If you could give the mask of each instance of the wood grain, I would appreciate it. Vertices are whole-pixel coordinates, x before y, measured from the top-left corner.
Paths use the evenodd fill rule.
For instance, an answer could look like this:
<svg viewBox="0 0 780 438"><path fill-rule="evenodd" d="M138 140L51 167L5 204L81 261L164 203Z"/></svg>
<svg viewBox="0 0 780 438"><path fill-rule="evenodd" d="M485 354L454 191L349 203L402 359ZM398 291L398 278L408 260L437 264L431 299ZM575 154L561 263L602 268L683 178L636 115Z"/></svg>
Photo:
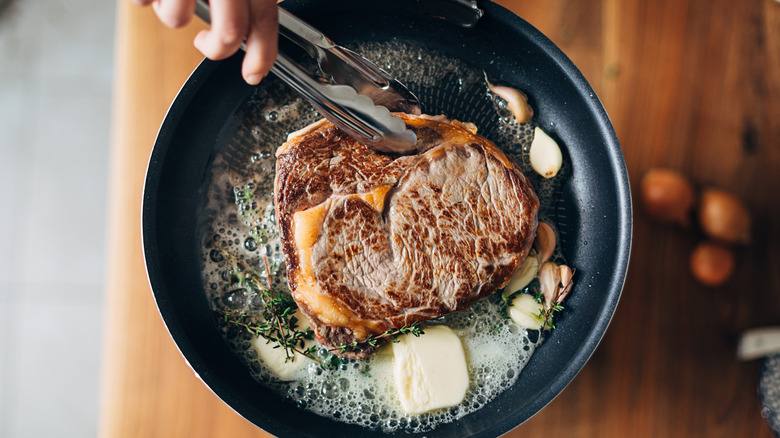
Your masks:
<svg viewBox="0 0 780 438"><path fill-rule="evenodd" d="M146 165L159 126L175 94L203 57L191 46L192 38L201 27L195 23L180 31L169 30L159 24L150 8L138 8L123 0L118 3L116 62L109 213L109 235L106 318L100 435L106 437L212 437L223 436L266 437L270 436L239 416L212 394L188 367L169 336L156 309L146 277L140 239L141 197Z"/></svg>
<svg viewBox="0 0 780 438"><path fill-rule="evenodd" d="M599 2L548 1L543 9L519 0L508 6L548 35L578 65L599 95L611 117L623 149L634 194L635 225L631 265L621 303L602 344L577 378L554 402L508 436L746 436L771 436L761 417L756 392L758 363L738 363L734 356L736 336L746 328L779 322L778 269L772 267L780 252L778 195L771 193L780 181L780 63L780 5L772 1L658 1L650 2L607 0ZM700 187L713 185L733 191L747 202L755 216L754 245L739 249L736 276L722 288L710 289L697 285L686 272L690 251L703 238L695 230L687 231L653 224L643 212L635 189L648 167L669 167L686 172Z"/></svg>
<svg viewBox="0 0 780 438"><path fill-rule="evenodd" d="M602 100L620 138L633 188L649 167L660 166L683 170L701 187L713 185L733 191L746 201L754 215L754 243L737 249L738 263L735 275L725 286L714 289L698 286L687 273L688 254L703 237L696 231L660 226L647 219L635 194L635 225L631 265L621 303L606 336L587 365L564 392L536 416L507 435L511 437L665 437L688 436L725 437L772 437L761 416L756 393L759 362L738 363L734 354L736 337L745 328L780 323L780 268L780 204L777 189L780 185L780 3L772 0L590 0L498 0L549 36L577 64ZM201 57L190 45L199 25L171 31L159 25L151 10L131 6L127 0L119 0L110 200L105 350L100 435L106 437L187 437L268 436L225 406L199 381L176 350L157 313L145 275L140 242L140 203L146 160L167 107Z"/></svg>

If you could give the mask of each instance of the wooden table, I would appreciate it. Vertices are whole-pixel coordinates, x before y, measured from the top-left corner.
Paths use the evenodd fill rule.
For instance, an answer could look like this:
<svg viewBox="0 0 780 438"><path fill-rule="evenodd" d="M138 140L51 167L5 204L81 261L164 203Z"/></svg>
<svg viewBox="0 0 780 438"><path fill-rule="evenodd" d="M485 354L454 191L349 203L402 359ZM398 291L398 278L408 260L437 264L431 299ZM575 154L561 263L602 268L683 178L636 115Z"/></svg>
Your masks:
<svg viewBox="0 0 780 438"><path fill-rule="evenodd" d="M756 390L760 362L739 363L735 358L735 339L740 332L750 327L780 323L780 195L780 3L772 0L552 0L546 1L500 0L547 35L577 64L604 102L622 144L635 197L635 226L631 267L619 307L605 338L589 362L568 388L539 414L507 435L513 437L771 437L761 416ZM159 25L150 9L141 9L119 0L116 77L111 173L105 352L100 432L105 437L189 437L268 436L230 410L197 379L177 351L158 315L145 277L140 242L140 201L146 161L157 130L172 99L201 57L190 45L199 24L172 31ZM643 173L655 165L683 170L699 185L718 185L743 197L755 216L754 244L739 249L736 273L726 286L713 289L696 285L687 272L688 255L700 238L693 233L651 223L639 204L636 188Z"/></svg>

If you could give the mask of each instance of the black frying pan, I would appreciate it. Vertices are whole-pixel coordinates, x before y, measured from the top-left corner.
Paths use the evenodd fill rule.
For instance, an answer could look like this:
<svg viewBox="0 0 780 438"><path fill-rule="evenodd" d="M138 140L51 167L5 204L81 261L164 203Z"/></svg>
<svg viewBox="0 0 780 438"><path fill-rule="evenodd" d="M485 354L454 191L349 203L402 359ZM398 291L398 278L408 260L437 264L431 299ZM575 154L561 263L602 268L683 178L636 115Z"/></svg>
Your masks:
<svg viewBox="0 0 780 438"><path fill-rule="evenodd" d="M506 9L488 2L480 5L486 13L472 30L422 15L413 0L318 0L304 1L288 0L281 5L316 27L342 45L396 39L464 60L475 71L483 71L491 80L527 91L536 114L536 122L565 146L565 161L571 165L559 191L557 225L562 237L562 248L571 266L577 267L576 284L548 340L538 349L514 386L477 412L421 435L429 437L475 436L495 437L524 422L551 401L578 373L599 343L615 310L627 270L631 236L631 202L627 174L618 141L599 99L573 64L542 34ZM197 374L222 400L254 424L277 436L373 436L381 432L336 422L299 409L254 381L244 364L230 350L217 327L202 284L198 219L203 203L204 184L214 154L241 124L239 106L253 95L254 89L243 83L240 73L240 54L222 62L204 61L193 73L173 103L160 130L148 167L143 206L143 241L148 274L159 310L176 344ZM435 100L436 93L417 84L408 84L421 98L424 112L469 120L472 115L458 99ZM490 139L490 126L479 128Z"/></svg>

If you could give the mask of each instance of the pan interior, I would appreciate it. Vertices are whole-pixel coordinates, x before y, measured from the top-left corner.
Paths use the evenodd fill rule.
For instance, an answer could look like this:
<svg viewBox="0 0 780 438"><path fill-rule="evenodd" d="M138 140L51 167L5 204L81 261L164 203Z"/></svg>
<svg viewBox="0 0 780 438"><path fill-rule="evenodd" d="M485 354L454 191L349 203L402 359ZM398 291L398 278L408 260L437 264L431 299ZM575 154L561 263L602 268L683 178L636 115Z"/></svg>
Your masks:
<svg viewBox="0 0 780 438"><path fill-rule="evenodd" d="M574 378L598 344L617 305L627 268L631 229L631 205L625 166L611 125L596 95L570 61L544 36L510 12L488 1L482 6L487 12L475 28L467 30L419 15L414 0L363 2L358 0L287 0L282 5L347 47L370 52L393 40L457 59L464 70L447 71L444 66L431 63L429 69L451 74L455 81L428 82L405 75L402 67L378 58L374 60L406 82L422 100L426 114L444 113L451 117L478 123L481 134L497 142L494 132L502 136L501 117L509 116L498 107L499 121L491 128L492 116L481 122L477 115L464 112L471 106L448 106L462 97L472 100L473 108L489 108L495 103L484 88L484 74L495 83L525 90L536 113L534 120L564 146L564 174L545 215L557 224L563 251L570 265L577 268L576 286L547 341L535 353L514 384L479 411L420 435L430 437L465 436L495 437L525 421L551 401ZM161 128L150 160L144 192L143 237L147 270L159 310L174 341L196 373L225 402L250 421L276 436L382 436L382 432L334 421L301 409L256 381L228 345L215 321L207 297L209 285L203 282L202 240L209 216L204 199L213 166L250 163L257 151L257 137L268 135L269 143L280 144L285 135L264 131L253 118L280 118L284 113L245 111L252 100L262 107L271 99L241 82L239 55L220 63L205 61L193 74L175 100ZM231 200L234 181L225 181L223 196ZM470 93L469 77L483 82ZM400 430L388 436L408 436ZM459 97L437 99L436 95ZM524 135L528 127L514 133Z"/></svg>
<svg viewBox="0 0 780 438"><path fill-rule="evenodd" d="M252 316L262 314L262 304L256 295L225 280L234 260L250 270L255 269L262 281L282 290L288 290L283 256L274 218L273 189L276 149L289 134L317 120L319 116L309 104L275 78L263 82L236 112L236 123L226 126L220 136L225 142L215 156L204 192L202 262L204 266L204 283L213 310ZM374 430L424 432L478 410L513 384L542 339L537 331L522 331L502 317L500 293L466 311L443 317L439 321L454 329L463 341L469 358L472 382L465 401L455 408L413 417L406 416L394 401L389 357L386 352L364 362L350 361L335 370L321 370L312 361L294 382L280 381L259 361L251 343L252 335L220 319L226 339L257 380L309 410L342 422L359 424ZM382 60L382 67L407 84L420 98L424 111L477 124L481 134L492 140L519 164L540 195L540 219L556 227L561 184L567 177L570 165L566 165L556 178L545 180L531 169L528 156L534 125L532 121L518 123L506 107L506 102L489 91L485 73L456 58L405 42L362 43L354 48L368 58ZM555 258L561 264L567 263L559 250Z"/></svg>

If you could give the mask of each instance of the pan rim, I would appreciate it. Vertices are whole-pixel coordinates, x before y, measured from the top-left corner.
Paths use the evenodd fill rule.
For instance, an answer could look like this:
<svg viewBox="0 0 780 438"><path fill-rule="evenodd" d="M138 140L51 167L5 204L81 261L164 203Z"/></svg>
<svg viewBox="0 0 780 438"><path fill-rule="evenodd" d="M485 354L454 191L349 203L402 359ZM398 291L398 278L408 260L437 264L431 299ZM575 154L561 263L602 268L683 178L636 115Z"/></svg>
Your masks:
<svg viewBox="0 0 780 438"><path fill-rule="evenodd" d="M523 28L533 43L541 47L573 81L598 123L614 176L618 202L618 250L609 284L613 285L605 296L605 304L596 316L597 323L572 357L569 364L531 403L488 430L481 431L473 436L492 436L508 432L540 411L569 385L595 351L612 319L625 283L631 251L631 236L633 227L632 204L628 175L618 140L606 111L593 90L579 71L560 49L531 25L499 5L487 3L483 6L488 14L503 10L502 16L510 26ZM199 352L188 336L166 296L161 274L163 268L155 257L157 253L157 191L167 146L172 140L189 104L220 64L205 59L192 73L180 90L169 109L161 126L150 156L144 184L142 215L142 245L148 280L160 314L171 337L188 364L210 390L241 416L274 434L287 434L290 430L274 422L271 417L258 418L254 412L248 413L240 410L235 406L248 401L231 393L230 388L220 377L213 374L198 360ZM305 7L306 1L287 0L283 5L292 7Z"/></svg>

